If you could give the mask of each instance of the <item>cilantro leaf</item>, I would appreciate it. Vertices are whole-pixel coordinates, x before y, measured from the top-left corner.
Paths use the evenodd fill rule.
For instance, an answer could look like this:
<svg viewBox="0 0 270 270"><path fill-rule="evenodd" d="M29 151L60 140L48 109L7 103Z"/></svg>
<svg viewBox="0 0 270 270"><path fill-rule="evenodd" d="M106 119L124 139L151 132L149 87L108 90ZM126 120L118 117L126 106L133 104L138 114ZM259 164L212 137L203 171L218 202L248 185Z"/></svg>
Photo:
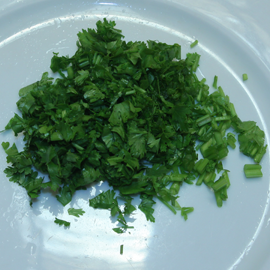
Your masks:
<svg viewBox="0 0 270 270"><path fill-rule="evenodd" d="M81 209L79 209L69 208L68 210L68 214L71 215L78 217L80 217L81 214L81 216L86 212Z"/></svg>
<svg viewBox="0 0 270 270"><path fill-rule="evenodd" d="M155 222L155 219L153 215L154 211L153 206L155 203L156 202L152 200L153 196L150 196L145 194L141 194L140 197L142 201L141 202L139 206L139 208L145 215L147 220L150 220L151 222Z"/></svg>
<svg viewBox="0 0 270 270"><path fill-rule="evenodd" d="M67 221L56 218L55 217L54 223L61 225L59 226L64 225L65 227L69 227L70 226L70 222L67 222Z"/></svg>

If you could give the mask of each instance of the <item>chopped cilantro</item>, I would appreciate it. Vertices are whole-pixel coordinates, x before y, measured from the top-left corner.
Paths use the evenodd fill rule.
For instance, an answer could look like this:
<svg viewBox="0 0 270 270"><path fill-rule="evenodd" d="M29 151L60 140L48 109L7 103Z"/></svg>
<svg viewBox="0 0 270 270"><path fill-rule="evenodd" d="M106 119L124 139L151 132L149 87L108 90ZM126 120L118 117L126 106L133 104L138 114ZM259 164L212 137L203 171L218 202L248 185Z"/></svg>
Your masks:
<svg viewBox="0 0 270 270"><path fill-rule="evenodd" d="M78 217L80 217L81 214L81 216L86 212L81 209L79 209L69 208L68 210L68 214L71 215Z"/></svg>
<svg viewBox="0 0 270 270"><path fill-rule="evenodd" d="M151 222L155 222L154 211L155 199L158 199L174 213L180 211L185 220L188 214L193 211L193 207L181 207L177 200L179 191L184 184L192 184L197 177L196 186L204 184L211 189L219 208L228 197L227 191L230 185L228 171L223 168L222 161L228 154L228 146L234 149L236 140L233 133L226 133L231 126L238 137L241 152L259 163L266 152L265 137L264 132L252 121L241 121L238 117L234 106L221 87L217 87L217 76L215 76L213 86L216 90L210 94L206 79L199 80L195 73L199 65L200 55L195 52L187 54L185 59L181 59L181 47L177 44L170 45L153 40L130 42L124 41L121 30L115 28L115 21L97 21L97 29L87 29L78 33L77 52L71 57L54 54L51 61L51 70L61 76L56 79L50 78L46 71L40 80L20 90L17 106L22 115L15 114L6 126L5 130L12 129L16 137L20 132L24 137L25 145L23 151L19 152L15 144L2 143L9 165L4 171L9 179L25 188L31 200L38 197L41 190L47 188L56 193L57 200L64 206L70 203L76 190L88 188L90 184L101 181L107 181L112 188L89 200L89 205L94 208L109 209L112 216L117 216L119 227L112 229L119 234L134 227L128 226L124 216L132 213L137 209L132 204L133 195L140 194L141 202L138 207ZM259 165L246 165L244 170L247 177L257 177L262 175ZM86 213L81 209L68 208L68 213L77 217ZM48 174L49 182L38 176L38 171ZM66 226L71 223L56 218L55 223ZM216 174L222 171L222 176L216 181ZM124 201L123 208L119 206L118 199ZM198 160L198 150L202 153L203 158ZM197 39L190 47L197 44Z"/></svg>
<svg viewBox="0 0 270 270"><path fill-rule="evenodd" d="M248 75L244 73L242 76L243 76L243 81L249 80L248 79Z"/></svg>
<svg viewBox="0 0 270 270"><path fill-rule="evenodd" d="M257 164L245 164L244 167L244 172L246 177L249 178L253 178L262 177L263 175L261 171L261 165Z"/></svg>
<svg viewBox="0 0 270 270"><path fill-rule="evenodd" d="M69 227L70 226L70 222L67 222L67 221L56 218L55 219L54 223L61 225L59 226L64 225L65 227Z"/></svg>
<svg viewBox="0 0 270 270"><path fill-rule="evenodd" d="M213 86L216 90L217 88L217 86L218 76L214 76Z"/></svg>
<svg viewBox="0 0 270 270"><path fill-rule="evenodd" d="M195 40L194 42L190 44L190 48L191 48L195 47L198 43L198 40Z"/></svg>

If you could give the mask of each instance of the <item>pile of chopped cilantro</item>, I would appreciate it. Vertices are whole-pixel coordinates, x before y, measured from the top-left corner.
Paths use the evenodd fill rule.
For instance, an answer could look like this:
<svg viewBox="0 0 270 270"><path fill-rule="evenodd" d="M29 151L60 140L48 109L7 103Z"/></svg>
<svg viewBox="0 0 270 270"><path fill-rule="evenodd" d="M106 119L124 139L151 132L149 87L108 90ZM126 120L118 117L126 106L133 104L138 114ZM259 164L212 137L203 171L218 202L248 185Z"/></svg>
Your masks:
<svg viewBox="0 0 270 270"><path fill-rule="evenodd" d="M26 189L32 201L39 196L41 190L48 189L57 193L56 198L64 206L70 202L77 189L84 189L94 182L107 181L112 188L89 200L89 205L95 208L110 209L112 217L116 215L121 226L113 230L120 234L129 228L124 215L129 215L137 208L132 205L132 195L140 194L141 202L138 208L145 213L146 219L155 222L153 206L156 198L166 205L175 214L178 210L186 220L187 214L193 211L193 207L181 207L177 201L180 188L183 183L192 184L196 178L196 185L205 184L213 191L218 207L228 198L227 191L230 185L228 170L224 169L221 160L228 155L229 147L235 148L235 135L237 133L241 151L259 164L267 148L264 144L264 132L252 121L243 122L238 118L234 106L215 80L215 91L209 95L209 86L205 84L205 79L199 80L195 74L201 56L196 53L188 53L185 59L181 59L181 47L177 44L170 45L155 41L124 42L121 30L115 29L115 22L105 20L96 23L97 29L88 29L78 33L77 52L71 57L59 56L56 52L51 60L51 70L61 76L56 79L50 78L46 72L42 76L41 80L21 89L19 93L20 98L17 104L22 116L15 114L4 129L12 129L16 136L20 133L24 135L25 146L23 152L18 152L15 144L1 143L7 155L7 161L11 165L4 170L10 181L17 183ZM83 214L83 210L70 208L68 213L78 217ZM48 174L49 182L39 177L37 171ZM55 222L61 225L70 226L68 222L56 218ZM118 199L125 200L124 210L120 210ZM198 160L197 150L201 152L203 158ZM236 133L226 132L231 126ZM217 180L217 173L222 174Z"/></svg>

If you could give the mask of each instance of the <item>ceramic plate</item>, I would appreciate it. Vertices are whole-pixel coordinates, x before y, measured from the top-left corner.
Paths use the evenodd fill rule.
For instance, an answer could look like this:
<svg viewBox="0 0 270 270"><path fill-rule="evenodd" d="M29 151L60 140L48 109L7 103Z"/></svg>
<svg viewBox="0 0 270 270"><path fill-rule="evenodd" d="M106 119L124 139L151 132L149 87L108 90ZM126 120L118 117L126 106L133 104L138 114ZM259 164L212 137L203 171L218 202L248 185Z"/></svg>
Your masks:
<svg viewBox="0 0 270 270"><path fill-rule="evenodd" d="M43 193L31 209L26 192L17 185L8 181L3 171L6 166L6 154L0 149L0 260L2 269L42 270L121 269L159 270L163 269L242 270L270 270L269 150L261 162L264 176L259 179L245 179L243 172L244 164L253 162L248 158L240 154L237 146L224 161L224 167L230 170L231 186L228 191L229 198L222 208L217 207L213 193L204 186L184 185L180 191L179 203L183 206L193 206L195 210L186 222L179 214L175 216L163 205L158 201L155 206L155 223L147 222L144 215L138 210L129 220L135 228L128 233L119 235L112 231L116 221L111 219L108 211L90 209L87 201L109 187L105 183L100 183L87 190L76 193L71 203L64 208L50 193ZM42 72L49 71L50 61L54 51L64 55L73 55L76 49L77 32L84 28L94 28L96 21L105 17L109 20L115 20L118 28L122 29L126 40L142 40L153 39L172 44L179 43L182 47L182 58L189 52L198 52L201 56L198 77L207 79L207 84L212 85L214 76L218 75L218 83L229 96L242 120L254 120L265 131L267 143L269 144L270 57L269 2L250 0L188 0L155 1L143 0L117 0L110 2L79 0L25 0L20 1L0 0L0 116L0 129L3 130L9 119L18 111L16 107L19 89L40 79ZM15 142L20 150L23 146L22 137L14 138L12 131L0 134L0 141ZM83 208L86 212L83 217L77 218L67 215L68 207ZM71 221L71 227L66 229L53 223L55 216ZM190 45L196 38L200 43L191 50ZM242 73L247 73L249 78L246 82L242 80ZM120 255L120 247L123 243L125 252Z"/></svg>

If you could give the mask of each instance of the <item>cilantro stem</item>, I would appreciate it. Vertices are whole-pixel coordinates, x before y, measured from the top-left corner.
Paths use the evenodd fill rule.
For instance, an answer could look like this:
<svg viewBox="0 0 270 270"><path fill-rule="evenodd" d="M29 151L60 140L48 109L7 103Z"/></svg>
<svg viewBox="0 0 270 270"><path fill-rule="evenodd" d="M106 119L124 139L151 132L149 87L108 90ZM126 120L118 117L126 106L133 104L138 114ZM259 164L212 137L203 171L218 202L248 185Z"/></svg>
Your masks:
<svg viewBox="0 0 270 270"><path fill-rule="evenodd" d="M229 107L232 118L233 117L237 115L235 109L234 104L233 103L229 103Z"/></svg>
<svg viewBox="0 0 270 270"><path fill-rule="evenodd" d="M203 156L205 156L205 154L206 150L210 147L213 141L213 140L211 137L209 140L200 147L200 150Z"/></svg>
<svg viewBox="0 0 270 270"><path fill-rule="evenodd" d="M199 82L202 84L204 84L206 82L206 78L204 78Z"/></svg>
<svg viewBox="0 0 270 270"><path fill-rule="evenodd" d="M222 97L225 97L225 95L224 91L220 85L218 88L218 92L220 93Z"/></svg>
<svg viewBox="0 0 270 270"><path fill-rule="evenodd" d="M214 172L210 172L206 173L206 174L203 181L204 181L204 182L208 187L212 187L213 184L216 177L216 173Z"/></svg>
<svg viewBox="0 0 270 270"><path fill-rule="evenodd" d="M146 93L146 91L140 87L136 85L134 85L134 88L138 91L144 94Z"/></svg>
<svg viewBox="0 0 270 270"><path fill-rule="evenodd" d="M192 71L195 72L196 71L199 65L200 64L198 64L200 59L200 55L198 54L196 54L194 64L193 62Z"/></svg>
<svg viewBox="0 0 270 270"><path fill-rule="evenodd" d="M194 167L195 170L199 172L198 173L202 174L204 171L209 161L206 157L205 159L202 159L197 162Z"/></svg>
<svg viewBox="0 0 270 270"><path fill-rule="evenodd" d="M221 177L215 182L214 183L212 186L212 189L215 191L217 191L226 186L227 186L227 181L225 177Z"/></svg>
<svg viewBox="0 0 270 270"><path fill-rule="evenodd" d="M243 76L243 81L244 81L248 80L248 76L245 72L242 76Z"/></svg>
<svg viewBox="0 0 270 270"><path fill-rule="evenodd" d="M195 40L194 42L190 44L190 48L191 48L195 47L198 43L198 40Z"/></svg>
<svg viewBox="0 0 270 270"><path fill-rule="evenodd" d="M204 125L212 121L212 120L211 116L207 115L204 116L196 120L196 122L199 127Z"/></svg>
<svg viewBox="0 0 270 270"><path fill-rule="evenodd" d="M74 72L72 67L70 65L67 69L68 78L70 79L74 78Z"/></svg>
<svg viewBox="0 0 270 270"><path fill-rule="evenodd" d="M216 116L215 121L226 121L231 119L231 117L229 116L223 116L219 117L217 117Z"/></svg>
<svg viewBox="0 0 270 270"><path fill-rule="evenodd" d="M163 199L158 195L155 196L165 205L175 214L177 213L173 206L171 205Z"/></svg>
<svg viewBox="0 0 270 270"><path fill-rule="evenodd" d="M125 96L135 94L137 92L134 90L130 90L132 91L128 91L124 94L127 95Z"/></svg>
<svg viewBox="0 0 270 270"><path fill-rule="evenodd" d="M249 178L255 178L262 177L263 175L261 171L261 165L257 164L245 164L244 167L244 172L246 177Z"/></svg>
<svg viewBox="0 0 270 270"><path fill-rule="evenodd" d="M124 244L120 245L120 253L122 256L123 252L123 245Z"/></svg>
<svg viewBox="0 0 270 270"><path fill-rule="evenodd" d="M254 158L254 161L257 163L259 163L266 152L267 146L267 145L263 147L260 147L256 154Z"/></svg>
<svg viewBox="0 0 270 270"><path fill-rule="evenodd" d="M214 78L213 84L213 88L217 89L217 86L218 76L215 75Z"/></svg>
<svg viewBox="0 0 270 270"><path fill-rule="evenodd" d="M179 192L181 184L181 182L175 182L171 185L170 190L171 194L173 195L177 195Z"/></svg>
<svg viewBox="0 0 270 270"><path fill-rule="evenodd" d="M218 145L223 143L222 136L220 132L217 131L213 133L214 135L215 141L216 139L216 144Z"/></svg>
<svg viewBox="0 0 270 270"><path fill-rule="evenodd" d="M200 186L203 182L206 175L206 172L202 173L204 174L201 174L196 183L197 186Z"/></svg>
<svg viewBox="0 0 270 270"><path fill-rule="evenodd" d="M229 146L233 149L235 149L236 145L235 146L236 141L235 137L233 133L228 133L227 136L227 142Z"/></svg>

